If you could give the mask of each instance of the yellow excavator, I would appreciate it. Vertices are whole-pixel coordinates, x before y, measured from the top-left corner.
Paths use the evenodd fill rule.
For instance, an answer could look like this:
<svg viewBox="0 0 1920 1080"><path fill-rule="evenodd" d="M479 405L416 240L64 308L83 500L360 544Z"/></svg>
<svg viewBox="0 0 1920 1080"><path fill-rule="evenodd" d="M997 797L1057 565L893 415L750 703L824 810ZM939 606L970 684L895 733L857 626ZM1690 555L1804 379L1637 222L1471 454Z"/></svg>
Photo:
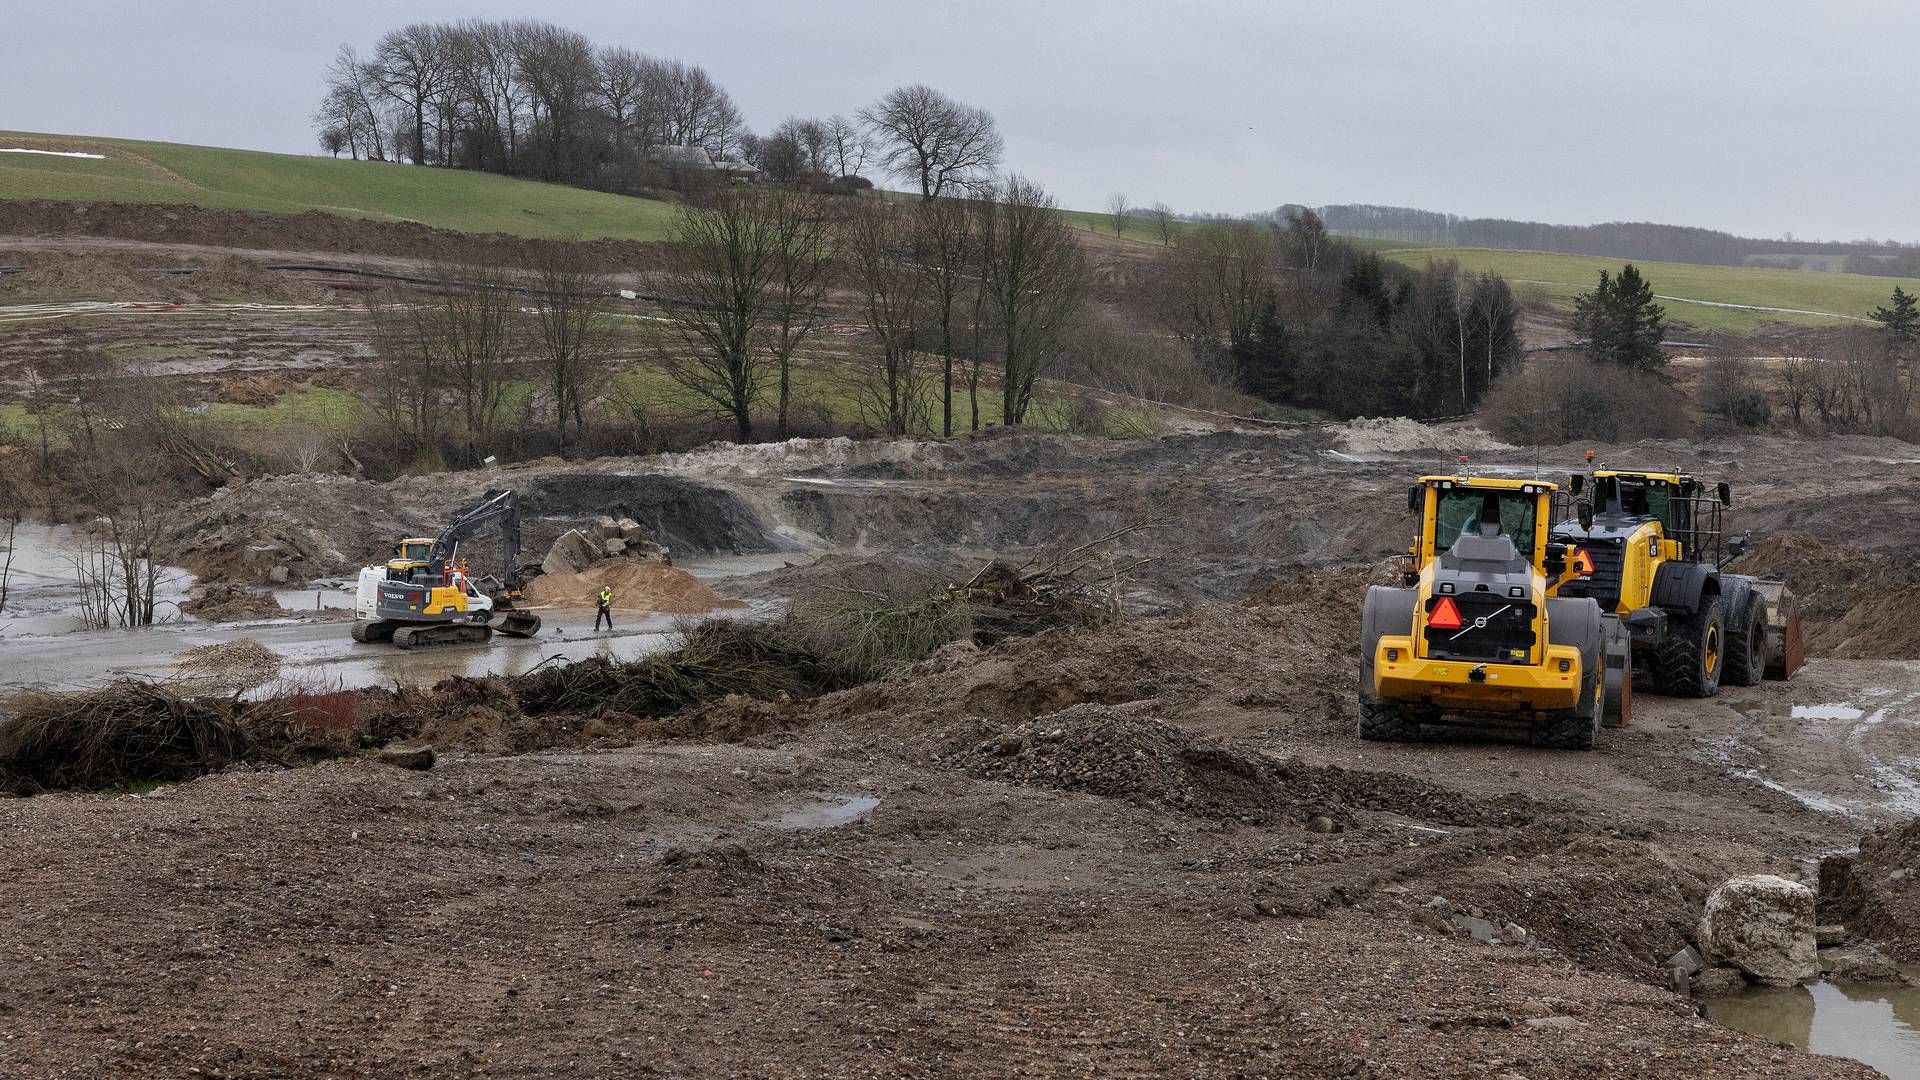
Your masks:
<svg viewBox="0 0 1920 1080"><path fill-rule="evenodd" d="M1560 586L1580 572L1565 543L1551 537L1559 486L1542 480L1426 475L1409 490L1408 505L1419 517L1400 586L1370 586L1363 609L1360 736L1374 741L1417 738L1428 724L1497 729L1526 734L1536 746L1591 749L1606 711L1606 625L1600 604L1592 598L1559 596Z"/></svg>
<svg viewBox="0 0 1920 1080"><path fill-rule="evenodd" d="M517 494L511 490L489 494L432 538L407 538L395 545L394 556L382 566L364 568L359 575L351 637L362 643L387 642L405 648L486 641L496 629L510 637L533 637L540 631L541 619L526 608L518 560L520 540ZM458 544L483 530L497 525L501 535L503 576L475 579L458 553Z"/></svg>
<svg viewBox="0 0 1920 1080"><path fill-rule="evenodd" d="M1592 597L1624 631L1631 648L1618 678L1625 698L1637 672L1646 688L1666 696L1712 697L1723 684L1751 687L1765 678L1788 679L1802 665L1804 654L1796 600L1784 583L1724 571L1723 567L1743 552L1745 538L1725 535L1723 513L1732 503L1732 488L1724 481L1712 486L1686 473L1603 469L1570 478L1576 496L1590 490L1591 516L1558 523L1552 537L1568 548L1585 572L1562 586L1559 595Z"/></svg>

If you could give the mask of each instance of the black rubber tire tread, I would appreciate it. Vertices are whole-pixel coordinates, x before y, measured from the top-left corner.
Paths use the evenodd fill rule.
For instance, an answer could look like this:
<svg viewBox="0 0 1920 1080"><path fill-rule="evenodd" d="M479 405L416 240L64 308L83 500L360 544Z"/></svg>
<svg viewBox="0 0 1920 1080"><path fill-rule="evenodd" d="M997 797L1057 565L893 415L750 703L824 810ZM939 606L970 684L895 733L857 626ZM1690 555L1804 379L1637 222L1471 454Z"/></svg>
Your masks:
<svg viewBox="0 0 1920 1080"><path fill-rule="evenodd" d="M1359 735L1363 740L1376 741L1412 741L1420 736L1419 723L1412 719L1397 705L1391 702L1371 702L1361 701L1360 706Z"/></svg>
<svg viewBox="0 0 1920 1080"><path fill-rule="evenodd" d="M1731 615L1724 637L1722 684L1745 687L1761 684L1767 664L1767 647L1764 602L1757 593L1747 590L1742 610Z"/></svg>
<svg viewBox="0 0 1920 1080"><path fill-rule="evenodd" d="M1593 748L1598 730L1602 725L1605 709L1604 674L1595 680L1585 695L1586 701L1582 707L1555 714L1534 724L1531 741L1533 745L1550 749L1589 750Z"/></svg>
<svg viewBox="0 0 1920 1080"><path fill-rule="evenodd" d="M1726 640L1721 598L1717 596L1703 598L1701 609L1692 615L1677 617L1670 615L1668 633L1653 654L1654 684L1660 694L1688 698L1707 698L1717 695L1725 668ZM1720 640L1720 663L1713 672L1707 671L1703 661L1706 640L1710 632L1717 632Z"/></svg>

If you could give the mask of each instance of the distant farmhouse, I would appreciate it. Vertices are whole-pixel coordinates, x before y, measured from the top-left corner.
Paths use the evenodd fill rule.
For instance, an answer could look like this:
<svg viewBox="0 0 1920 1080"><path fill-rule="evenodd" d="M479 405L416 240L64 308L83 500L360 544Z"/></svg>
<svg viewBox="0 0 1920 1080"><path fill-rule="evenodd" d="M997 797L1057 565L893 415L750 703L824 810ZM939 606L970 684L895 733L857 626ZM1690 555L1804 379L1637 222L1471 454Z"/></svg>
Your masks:
<svg viewBox="0 0 1920 1080"><path fill-rule="evenodd" d="M709 173L733 182L743 184L757 182L762 174L760 169L744 161L713 158L703 147L687 146L654 145L645 152L647 160L669 171L691 174Z"/></svg>

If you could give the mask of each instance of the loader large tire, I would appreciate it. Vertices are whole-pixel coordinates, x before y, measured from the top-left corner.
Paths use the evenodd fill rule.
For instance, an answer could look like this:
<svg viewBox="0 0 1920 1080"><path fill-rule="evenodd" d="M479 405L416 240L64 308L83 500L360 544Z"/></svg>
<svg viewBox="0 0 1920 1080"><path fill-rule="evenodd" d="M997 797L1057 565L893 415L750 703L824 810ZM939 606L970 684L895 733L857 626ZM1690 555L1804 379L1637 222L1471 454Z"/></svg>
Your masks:
<svg viewBox="0 0 1920 1080"><path fill-rule="evenodd" d="M1665 638L1653 652L1654 684L1660 693L1674 697L1705 698L1717 695L1725 667L1726 637L1721 597L1705 597L1699 610L1691 615L1670 618Z"/></svg>
<svg viewBox="0 0 1920 1080"><path fill-rule="evenodd" d="M1419 724L1397 705L1390 702L1369 702L1363 700L1360 704L1359 734L1362 739L1373 741L1411 741L1419 737Z"/></svg>
<svg viewBox="0 0 1920 1080"><path fill-rule="evenodd" d="M1573 750L1591 750L1605 714L1605 673L1598 673L1591 681L1580 708L1554 714L1535 723L1531 740L1533 745L1547 748Z"/></svg>
<svg viewBox="0 0 1920 1080"><path fill-rule="evenodd" d="M1727 611L1727 620L1723 684L1743 687L1758 685L1763 679L1768 660L1769 644L1766 628L1764 604L1759 596L1750 590L1742 589L1734 596L1735 604Z"/></svg>

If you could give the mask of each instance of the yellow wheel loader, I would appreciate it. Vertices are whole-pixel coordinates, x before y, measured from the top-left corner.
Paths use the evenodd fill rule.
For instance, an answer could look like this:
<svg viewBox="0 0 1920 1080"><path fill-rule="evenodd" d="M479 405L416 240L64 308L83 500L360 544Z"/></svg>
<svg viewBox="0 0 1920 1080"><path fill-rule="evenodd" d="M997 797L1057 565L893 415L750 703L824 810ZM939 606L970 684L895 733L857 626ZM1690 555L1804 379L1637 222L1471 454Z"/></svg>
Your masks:
<svg viewBox="0 0 1920 1080"><path fill-rule="evenodd" d="M1600 469L1589 477L1573 476L1569 485L1577 496L1590 484L1592 510L1577 520L1562 520L1553 530L1553 539L1566 546L1582 572L1559 588L1560 595L1592 597L1626 633L1631 653L1619 696L1625 698L1637 673L1648 690L1667 695L1698 698L1714 696L1722 685L1752 686L1765 678L1788 679L1804 662L1796 599L1782 582L1723 572L1722 567L1741 553L1745 539L1724 535L1723 512L1733 502L1729 484L1709 485L1687 474Z"/></svg>
<svg viewBox="0 0 1920 1080"><path fill-rule="evenodd" d="M525 606L518 560L520 537L516 492L491 493L447 526L433 539L408 538L395 545L394 556L383 566L364 568L359 575L351 637L362 643L390 642L401 648L486 641L496 629L510 637L536 636L542 621ZM475 579L457 553L460 542L495 525L500 530L504 565L502 578Z"/></svg>
<svg viewBox="0 0 1920 1080"><path fill-rule="evenodd" d="M1600 604L1588 597L1557 597L1557 587L1577 572L1563 543L1550 539L1558 486L1545 481L1461 476L1425 476L1409 490L1409 507L1419 518L1400 587L1370 586L1363 611L1359 735L1372 740L1413 739L1430 725L1500 730L1527 735L1536 746L1591 749L1606 708L1606 629Z"/></svg>

